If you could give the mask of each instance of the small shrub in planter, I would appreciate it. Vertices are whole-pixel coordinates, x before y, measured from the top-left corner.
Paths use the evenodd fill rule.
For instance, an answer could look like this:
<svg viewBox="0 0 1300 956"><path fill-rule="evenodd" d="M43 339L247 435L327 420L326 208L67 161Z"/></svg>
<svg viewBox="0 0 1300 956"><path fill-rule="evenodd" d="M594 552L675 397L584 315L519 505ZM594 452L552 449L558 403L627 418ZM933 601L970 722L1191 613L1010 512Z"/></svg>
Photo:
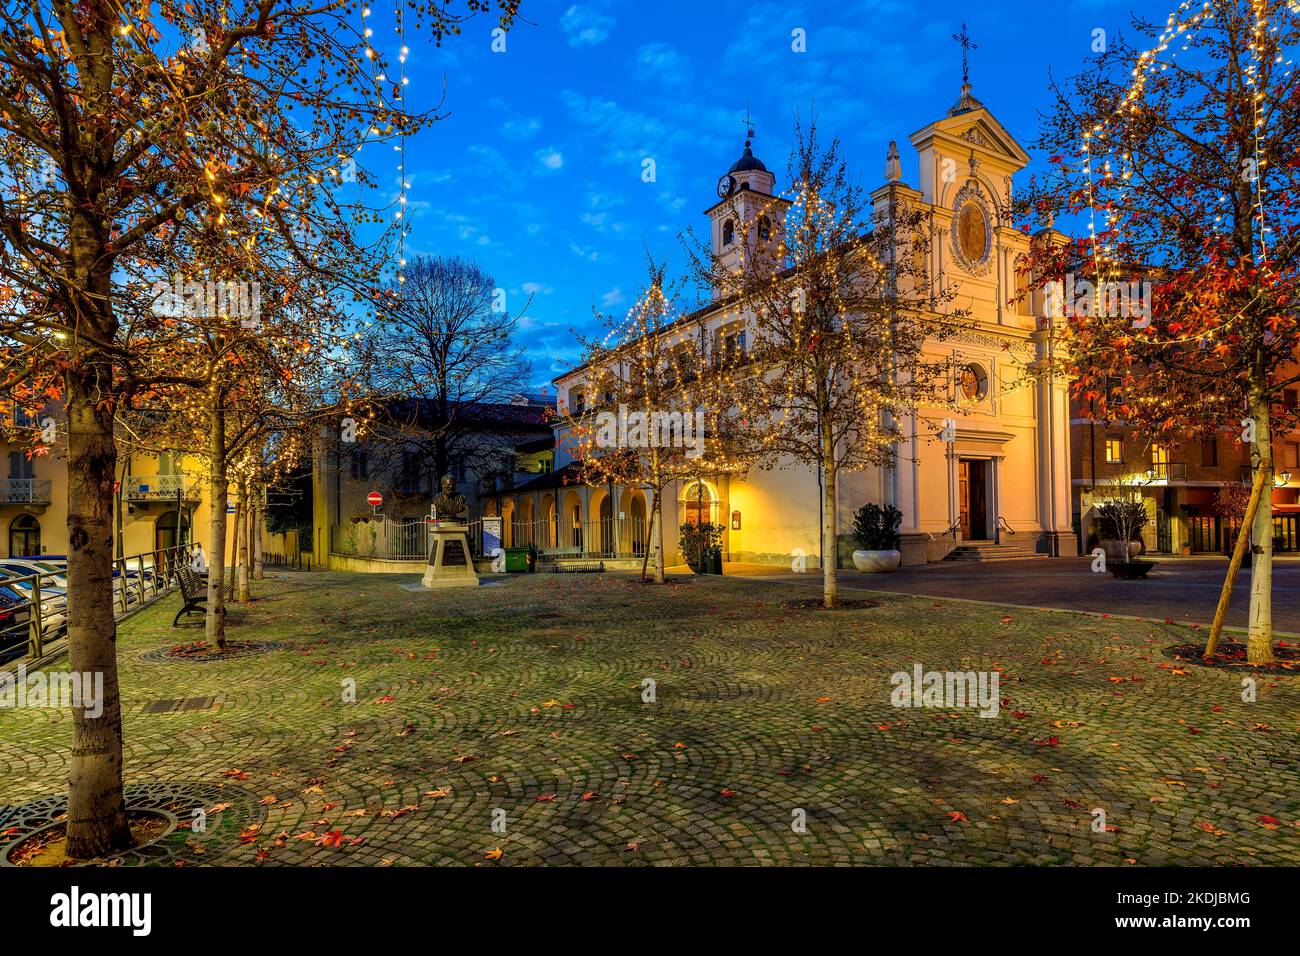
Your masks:
<svg viewBox="0 0 1300 956"><path fill-rule="evenodd" d="M1133 555L1133 543L1137 543L1140 554L1141 532L1148 522L1149 517L1142 501L1135 499L1114 499L1103 502L1098 509L1098 515L1103 548L1108 541L1118 542L1114 548L1119 554L1111 554L1111 548L1107 548L1108 557L1118 557L1127 563Z"/></svg>
<svg viewBox="0 0 1300 956"><path fill-rule="evenodd" d="M688 564L696 574L707 573L708 559L711 552L720 545L724 529L721 524L703 523L687 523L680 526L679 537L679 546Z"/></svg>
<svg viewBox="0 0 1300 956"><path fill-rule="evenodd" d="M861 549L853 553L854 566L863 571L875 571L894 570L901 561L899 528L902 518L902 511L891 505L880 505L869 503L862 506L855 515L853 535Z"/></svg>

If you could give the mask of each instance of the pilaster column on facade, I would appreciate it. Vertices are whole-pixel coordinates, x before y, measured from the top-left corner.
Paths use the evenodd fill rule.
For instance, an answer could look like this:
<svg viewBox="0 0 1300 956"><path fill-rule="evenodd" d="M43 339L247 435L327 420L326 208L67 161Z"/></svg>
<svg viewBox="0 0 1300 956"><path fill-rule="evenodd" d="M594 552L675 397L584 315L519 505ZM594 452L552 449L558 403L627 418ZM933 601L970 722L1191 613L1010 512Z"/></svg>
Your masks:
<svg viewBox="0 0 1300 956"><path fill-rule="evenodd" d="M621 507L622 493L617 484L612 479L606 481L606 493L610 502L610 539L613 557L619 557L623 550L623 537L622 533L623 521Z"/></svg>
<svg viewBox="0 0 1300 956"><path fill-rule="evenodd" d="M948 500L947 517L947 529L953 529L954 541L960 541L962 537L962 530L957 526L960 512L959 498L960 494L959 477L959 464L954 441L947 441L945 445L945 458L947 481L947 496Z"/></svg>
<svg viewBox="0 0 1300 956"><path fill-rule="evenodd" d="M1042 549L1054 556L1073 555L1077 549L1072 520L1069 432L1069 404L1068 383L1063 376L1057 375L1054 336L1050 318L1048 327L1035 332L1030 336L1036 347L1036 359L1029 369L1035 380L1036 440L1036 470L1039 477L1036 502L1039 524L1042 531Z"/></svg>
<svg viewBox="0 0 1300 956"><path fill-rule="evenodd" d="M930 559L930 537L921 528L920 448L918 417L915 411L910 411L900 418L900 431L903 437L894 465L894 486L897 494L896 505L902 513L900 525L900 547L903 563L907 565L918 565L927 563Z"/></svg>
<svg viewBox="0 0 1300 956"><path fill-rule="evenodd" d="M993 522L993 539L995 543L1002 544L1002 506L999 487L1000 466L1003 459L1003 455L994 455L990 460L989 469L990 491L990 500Z"/></svg>
<svg viewBox="0 0 1300 956"><path fill-rule="evenodd" d="M577 534L570 534L570 539L565 546L574 546L576 540L580 543L579 547L585 552L592 544L589 540L590 516L590 506L591 486L584 482L577 490L580 510L577 519Z"/></svg>

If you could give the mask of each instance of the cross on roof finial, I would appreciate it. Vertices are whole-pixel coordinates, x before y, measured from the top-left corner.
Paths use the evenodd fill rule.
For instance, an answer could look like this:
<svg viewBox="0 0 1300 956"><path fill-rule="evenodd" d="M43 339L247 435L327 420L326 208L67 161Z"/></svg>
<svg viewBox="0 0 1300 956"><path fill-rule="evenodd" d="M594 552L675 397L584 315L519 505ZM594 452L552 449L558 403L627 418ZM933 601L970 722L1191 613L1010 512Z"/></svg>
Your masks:
<svg viewBox="0 0 1300 956"><path fill-rule="evenodd" d="M962 63L963 85L969 85L969 65L968 56L969 50L978 48L976 44L971 41L968 32L967 25L964 21L962 24L962 30L960 34L953 34L952 38L960 44L962 48Z"/></svg>
<svg viewBox="0 0 1300 956"><path fill-rule="evenodd" d="M750 112L750 106L747 100L747 106L745 122L746 130L746 135L747 141L753 140L754 134L754 129Z"/></svg>

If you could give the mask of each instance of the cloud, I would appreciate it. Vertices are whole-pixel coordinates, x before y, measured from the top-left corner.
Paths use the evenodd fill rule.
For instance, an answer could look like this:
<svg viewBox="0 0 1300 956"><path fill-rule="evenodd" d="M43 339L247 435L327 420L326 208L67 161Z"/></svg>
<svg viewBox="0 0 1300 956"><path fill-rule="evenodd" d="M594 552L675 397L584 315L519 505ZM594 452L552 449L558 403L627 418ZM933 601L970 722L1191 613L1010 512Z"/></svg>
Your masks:
<svg viewBox="0 0 1300 956"><path fill-rule="evenodd" d="M601 303L603 307L608 308L623 302L625 298L624 294L620 288L616 287L602 295Z"/></svg>
<svg viewBox="0 0 1300 956"><path fill-rule="evenodd" d="M443 169L439 170L425 169L417 171L408 174L407 181L411 184L411 188L417 190L420 186L441 184L449 181L454 177L450 171Z"/></svg>
<svg viewBox="0 0 1300 956"><path fill-rule="evenodd" d="M550 295L553 291L553 287L537 282L526 282L521 285L524 292L530 295L538 294L545 295Z"/></svg>
<svg viewBox="0 0 1300 956"><path fill-rule="evenodd" d="M659 193L656 198L657 202L664 206L671 212L678 212L687 205L687 198L672 192L664 191Z"/></svg>
<svg viewBox="0 0 1300 956"><path fill-rule="evenodd" d="M525 118L506 121L501 128L501 133L508 138L517 141L522 141L532 138L541 130L541 122L535 118Z"/></svg>
<svg viewBox="0 0 1300 956"><path fill-rule="evenodd" d="M606 40L615 23L613 18L581 5L574 5L569 7L562 17L560 23L570 46L574 47L598 45Z"/></svg>
<svg viewBox="0 0 1300 956"><path fill-rule="evenodd" d="M551 170L560 170L563 166L564 162L562 153L553 148L539 149L535 155L544 168Z"/></svg>
<svg viewBox="0 0 1300 956"><path fill-rule="evenodd" d="M655 42L642 45L637 51L635 58L635 68L640 79L674 88L682 87L689 84L692 73L690 61L669 44Z"/></svg>
<svg viewBox="0 0 1300 956"><path fill-rule="evenodd" d="M513 178L514 166L505 159L501 152L494 147L482 144L472 144L466 149L477 171L499 180L508 182Z"/></svg>

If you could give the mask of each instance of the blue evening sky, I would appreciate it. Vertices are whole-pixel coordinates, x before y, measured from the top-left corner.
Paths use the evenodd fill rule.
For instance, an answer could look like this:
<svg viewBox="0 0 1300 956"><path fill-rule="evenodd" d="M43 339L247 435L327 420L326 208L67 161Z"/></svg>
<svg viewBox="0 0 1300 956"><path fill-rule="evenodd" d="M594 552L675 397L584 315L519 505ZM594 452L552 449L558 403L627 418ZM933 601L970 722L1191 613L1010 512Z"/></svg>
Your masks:
<svg viewBox="0 0 1300 956"><path fill-rule="evenodd" d="M882 182L887 142L899 140L905 181L916 183L915 155L906 137L946 112L959 95L962 50L951 38L965 19L977 48L970 54L973 92L1032 154L1039 110L1048 107L1048 68L1061 78L1079 71L1090 54L1094 29L1129 32L1130 9L1163 24L1174 0L1042 0L1036 2L929 0L845 0L823 3L583 0L577 4L523 0L521 21L508 33L505 53L492 52L491 21L478 18L440 48L409 30L408 105L413 109L433 107L441 97L446 118L408 142L408 254L461 255L479 262L507 292L512 312L534 294L521 330L534 362L534 383L541 386L575 362L579 351L570 330L593 330L592 309L623 313L644 281L643 248L683 269L678 234L688 226L702 227L718 178L742 151L747 106L756 128L755 153L777 174L777 190L783 189L794 114L817 112L821 133L841 137L852 170L868 188ZM385 182L396 183L394 153L364 152L362 161ZM806 31L807 52L792 52L792 30ZM642 182L643 159L655 161L656 182ZM382 178L384 162L394 162L392 175ZM376 47L388 47L376 29Z"/></svg>

